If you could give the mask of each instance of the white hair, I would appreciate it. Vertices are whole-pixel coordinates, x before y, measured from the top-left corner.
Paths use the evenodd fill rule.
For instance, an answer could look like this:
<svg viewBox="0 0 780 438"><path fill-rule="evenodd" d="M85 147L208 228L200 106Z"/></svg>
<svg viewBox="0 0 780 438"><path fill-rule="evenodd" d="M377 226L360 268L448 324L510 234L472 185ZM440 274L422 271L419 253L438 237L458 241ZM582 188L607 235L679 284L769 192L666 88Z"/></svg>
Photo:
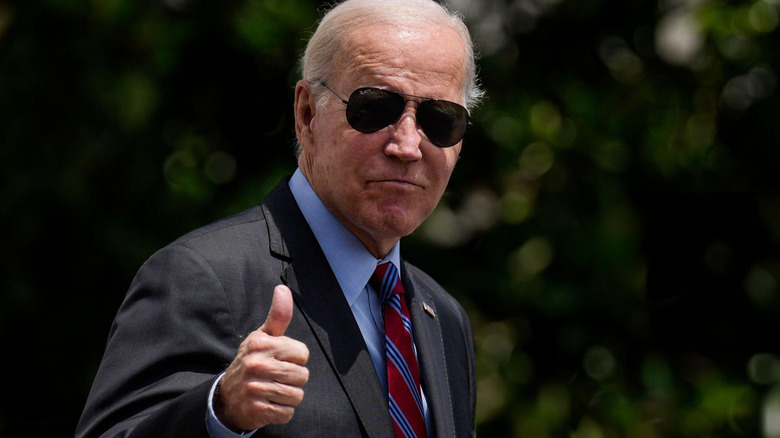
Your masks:
<svg viewBox="0 0 780 438"><path fill-rule="evenodd" d="M430 26L450 28L456 31L461 37L466 55L466 75L464 79L464 100L466 108L470 110L479 103L484 94L477 77L474 46L468 30L459 14L448 10L440 4L432 0L346 0L332 8L325 14L308 43L300 62L302 78L313 83L330 82L334 73L338 70L336 63L344 35L354 29L377 23L386 23L401 27L416 28Z"/></svg>

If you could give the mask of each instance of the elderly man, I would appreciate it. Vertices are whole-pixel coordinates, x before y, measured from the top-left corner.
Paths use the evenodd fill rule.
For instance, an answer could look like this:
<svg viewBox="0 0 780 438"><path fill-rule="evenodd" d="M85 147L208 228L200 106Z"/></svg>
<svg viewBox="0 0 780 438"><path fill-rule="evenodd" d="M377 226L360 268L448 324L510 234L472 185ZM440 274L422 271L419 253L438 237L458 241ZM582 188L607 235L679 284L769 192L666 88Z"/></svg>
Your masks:
<svg viewBox="0 0 780 438"><path fill-rule="evenodd" d="M471 107L479 98L471 40L462 21L431 0L349 0L329 11L308 44L302 63L303 79L296 84L294 109L300 168L271 192L260 206L192 232L157 252L140 269L112 326L106 351L77 431L77 436L181 436L390 437L473 437L476 388L471 328L463 309L434 280L400 258L399 241L418 227L438 203L457 160Z"/></svg>

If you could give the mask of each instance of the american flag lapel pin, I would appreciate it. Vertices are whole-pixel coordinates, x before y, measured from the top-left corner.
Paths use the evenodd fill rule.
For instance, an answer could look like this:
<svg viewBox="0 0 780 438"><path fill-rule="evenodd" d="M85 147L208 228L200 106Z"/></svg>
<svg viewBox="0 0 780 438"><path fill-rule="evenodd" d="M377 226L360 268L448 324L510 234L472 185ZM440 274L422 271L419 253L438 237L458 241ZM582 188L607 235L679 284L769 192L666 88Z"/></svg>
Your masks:
<svg viewBox="0 0 780 438"><path fill-rule="evenodd" d="M432 317L435 318L436 316L434 309L425 302L422 303L424 311L427 313Z"/></svg>

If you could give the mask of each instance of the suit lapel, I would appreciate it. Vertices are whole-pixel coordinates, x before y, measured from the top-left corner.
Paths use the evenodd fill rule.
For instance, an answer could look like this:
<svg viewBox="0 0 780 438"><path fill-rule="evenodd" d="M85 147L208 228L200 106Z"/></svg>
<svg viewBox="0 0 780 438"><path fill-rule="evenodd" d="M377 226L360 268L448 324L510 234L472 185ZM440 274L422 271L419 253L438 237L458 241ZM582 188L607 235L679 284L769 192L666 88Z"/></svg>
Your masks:
<svg viewBox="0 0 780 438"><path fill-rule="evenodd" d="M281 274L281 279L293 292L295 301L330 363L369 437L393 437L393 429L387 408L386 399L361 333L340 287L322 251L299 210L285 181L264 202L269 234L273 252L290 262Z"/></svg>
<svg viewBox="0 0 780 438"><path fill-rule="evenodd" d="M437 437L455 437L455 429L451 396L442 334L435 302L424 287L411 274L404 264L402 271L402 279L405 291L409 295L413 332L421 369L422 386L428 401L429 413L432 417Z"/></svg>

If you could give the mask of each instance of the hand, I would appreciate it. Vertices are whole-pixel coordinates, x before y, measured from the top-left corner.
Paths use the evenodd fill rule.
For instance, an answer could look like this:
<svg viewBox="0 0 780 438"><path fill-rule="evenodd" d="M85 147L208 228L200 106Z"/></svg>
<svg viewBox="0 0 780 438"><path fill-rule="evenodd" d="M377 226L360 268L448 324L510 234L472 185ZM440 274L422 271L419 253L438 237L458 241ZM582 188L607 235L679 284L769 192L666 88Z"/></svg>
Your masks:
<svg viewBox="0 0 780 438"><path fill-rule="evenodd" d="M254 430L270 424L281 424L289 422L294 413L294 408L303 400L304 392L302 388L308 379L309 373L305 365L308 359L309 351L305 344L284 335L292 317L294 305L290 289L282 284L275 288L270 310L264 323L260 328L249 334L239 347L236 357L226 370L214 398L214 410L221 423L233 430Z"/></svg>

